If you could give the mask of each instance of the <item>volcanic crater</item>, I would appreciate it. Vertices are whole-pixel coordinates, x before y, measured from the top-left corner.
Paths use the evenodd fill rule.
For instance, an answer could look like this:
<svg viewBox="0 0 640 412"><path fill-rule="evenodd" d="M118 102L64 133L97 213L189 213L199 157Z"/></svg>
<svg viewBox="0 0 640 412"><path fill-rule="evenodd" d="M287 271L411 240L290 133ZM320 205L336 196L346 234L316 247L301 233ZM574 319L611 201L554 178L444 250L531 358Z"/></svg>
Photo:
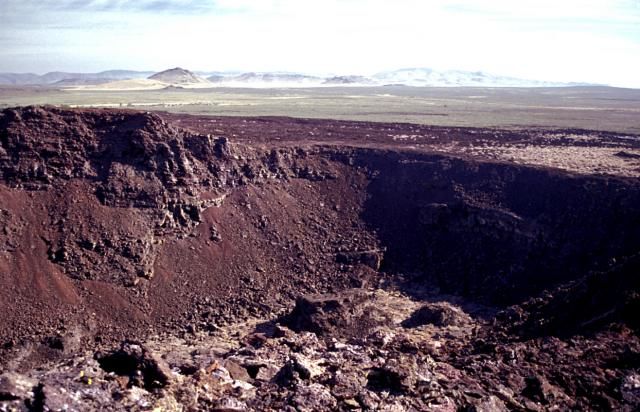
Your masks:
<svg viewBox="0 0 640 412"><path fill-rule="evenodd" d="M499 130L280 118L205 117L120 110L75 110L45 107L9 108L0 113L0 336L0 408L90 410L501 410L634 409L640 407L639 277L640 225L639 136L581 130ZM564 166L557 161L568 153L590 154ZM559 156L536 157L543 152Z"/></svg>

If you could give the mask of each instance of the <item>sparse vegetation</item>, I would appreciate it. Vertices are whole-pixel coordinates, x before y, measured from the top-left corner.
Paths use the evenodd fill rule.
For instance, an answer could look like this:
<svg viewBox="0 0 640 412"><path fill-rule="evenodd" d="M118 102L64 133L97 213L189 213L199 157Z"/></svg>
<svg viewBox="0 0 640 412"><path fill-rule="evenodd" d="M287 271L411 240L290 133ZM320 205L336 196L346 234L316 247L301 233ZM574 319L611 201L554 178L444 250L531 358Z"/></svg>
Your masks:
<svg viewBox="0 0 640 412"><path fill-rule="evenodd" d="M245 116L287 116L307 118L322 118L457 126L510 128L543 127L576 128L640 134L640 90L599 87L539 88L422 88L390 87L358 87L275 89L234 89L226 88L147 90L141 91L90 91L20 87L0 87L0 102L8 107L38 104L67 105L73 107L119 107L120 102L131 108L193 114Z"/></svg>

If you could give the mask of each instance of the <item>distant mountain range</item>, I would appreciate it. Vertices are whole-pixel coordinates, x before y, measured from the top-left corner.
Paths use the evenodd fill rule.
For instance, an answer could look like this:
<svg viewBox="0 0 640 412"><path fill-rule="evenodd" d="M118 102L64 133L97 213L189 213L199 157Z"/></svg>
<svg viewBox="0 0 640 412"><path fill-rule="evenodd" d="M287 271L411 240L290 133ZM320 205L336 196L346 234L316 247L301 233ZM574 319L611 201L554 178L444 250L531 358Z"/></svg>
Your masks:
<svg viewBox="0 0 640 412"><path fill-rule="evenodd" d="M478 71L474 72L455 70L440 71L427 68L410 68L384 72L374 75L373 79L376 83L383 84L397 84L420 87L422 86L437 87L453 87L458 86L475 87L558 87L579 85L576 83L566 83L532 80L503 76L498 76Z"/></svg>
<svg viewBox="0 0 640 412"><path fill-rule="evenodd" d="M63 85L95 84L104 83L109 81L146 78L155 72L150 72L122 70L110 70L97 73L80 73L58 72L50 72L43 75L39 75L30 73L0 73L0 84L5 85L55 85L59 83Z"/></svg>
<svg viewBox="0 0 640 412"><path fill-rule="evenodd" d="M193 88L220 87L303 87L374 86L397 85L419 87L555 87L589 85L584 83L566 83L531 80L489 74L482 72L474 72L455 70L436 70L428 68L408 68L378 73L371 76L349 75L316 76L299 73L275 72L250 72L246 73L214 72L194 72L177 67L157 73L142 71L113 70L96 73L80 73L52 72L41 75L29 73L0 73L0 85L8 85L23 86L28 85L87 88L98 90L103 89L154 88L173 87Z"/></svg>
<svg viewBox="0 0 640 412"><path fill-rule="evenodd" d="M218 85L242 87L290 87L295 84L299 87L308 86L312 87L321 84L324 79L320 77L297 73L271 72L263 73L249 72L247 73L235 74L227 75L218 73L208 77L208 80Z"/></svg>

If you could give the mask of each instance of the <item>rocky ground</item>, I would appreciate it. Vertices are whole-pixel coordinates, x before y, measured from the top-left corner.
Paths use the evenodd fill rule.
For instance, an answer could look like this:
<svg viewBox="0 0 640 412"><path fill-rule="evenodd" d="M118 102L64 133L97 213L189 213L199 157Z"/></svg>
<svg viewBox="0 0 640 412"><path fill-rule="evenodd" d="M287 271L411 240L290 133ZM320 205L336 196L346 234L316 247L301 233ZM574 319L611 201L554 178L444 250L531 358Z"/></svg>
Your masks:
<svg viewBox="0 0 640 412"><path fill-rule="evenodd" d="M209 118L108 110L67 110L31 107L5 110L0 115L0 346L0 410L454 410L637 410L640 406L639 269L640 263L640 136L576 130L535 130L511 131L275 118Z"/></svg>

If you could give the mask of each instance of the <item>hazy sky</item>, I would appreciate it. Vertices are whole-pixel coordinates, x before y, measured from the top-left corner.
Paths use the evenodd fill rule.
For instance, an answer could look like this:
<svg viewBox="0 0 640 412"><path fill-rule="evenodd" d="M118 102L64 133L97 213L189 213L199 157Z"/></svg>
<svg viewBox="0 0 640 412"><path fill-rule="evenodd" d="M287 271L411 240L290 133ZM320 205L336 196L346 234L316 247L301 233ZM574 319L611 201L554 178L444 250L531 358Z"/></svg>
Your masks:
<svg viewBox="0 0 640 412"><path fill-rule="evenodd" d="M90 72L117 68L147 70L158 70L179 66L193 70L300 71L312 73L369 74L384 70L408 67L477 70L532 79L595 82L621 86L640 87L640 0L383 0L0 0L0 71L10 71L42 73L55 70Z"/></svg>

